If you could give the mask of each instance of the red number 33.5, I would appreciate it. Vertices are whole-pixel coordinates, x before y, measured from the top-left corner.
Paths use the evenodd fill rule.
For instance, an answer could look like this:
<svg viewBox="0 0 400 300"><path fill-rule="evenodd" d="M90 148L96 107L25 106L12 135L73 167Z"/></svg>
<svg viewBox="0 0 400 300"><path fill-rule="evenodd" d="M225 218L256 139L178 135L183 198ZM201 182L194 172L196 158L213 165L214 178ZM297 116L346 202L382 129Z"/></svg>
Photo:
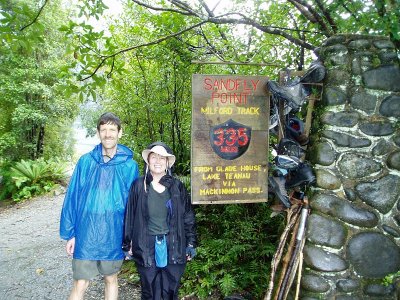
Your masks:
<svg viewBox="0 0 400 300"><path fill-rule="evenodd" d="M213 141L216 146L232 146L236 144L237 142L238 146L244 146L248 144L249 139L247 135L247 128L246 128L240 127L242 128L229 128L225 129L221 128L214 130L214 134L216 138L217 139Z"/></svg>

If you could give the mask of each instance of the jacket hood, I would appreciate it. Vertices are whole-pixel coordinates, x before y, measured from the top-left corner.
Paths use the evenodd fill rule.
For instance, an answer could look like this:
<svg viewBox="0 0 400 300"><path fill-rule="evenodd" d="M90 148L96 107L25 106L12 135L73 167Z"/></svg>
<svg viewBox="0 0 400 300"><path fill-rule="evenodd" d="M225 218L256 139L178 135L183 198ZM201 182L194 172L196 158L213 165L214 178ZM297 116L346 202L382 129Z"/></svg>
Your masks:
<svg viewBox="0 0 400 300"><path fill-rule="evenodd" d="M116 153L113 158L109 161L106 163L109 165L117 165L123 163L129 159L133 159L133 151L127 147L121 144L117 144L117 149ZM102 145L100 142L90 153L90 154L97 163L101 164L105 164L103 160L102 149Z"/></svg>

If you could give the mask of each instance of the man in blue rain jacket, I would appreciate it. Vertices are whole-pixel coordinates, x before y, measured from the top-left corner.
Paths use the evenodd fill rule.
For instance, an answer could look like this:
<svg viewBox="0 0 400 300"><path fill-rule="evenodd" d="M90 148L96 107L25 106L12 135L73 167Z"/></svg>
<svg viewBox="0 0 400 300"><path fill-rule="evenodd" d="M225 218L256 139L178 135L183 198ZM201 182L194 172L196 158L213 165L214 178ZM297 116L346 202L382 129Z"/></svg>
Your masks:
<svg viewBox="0 0 400 300"><path fill-rule="evenodd" d="M100 118L97 125L97 133L101 142L90 152L83 155L79 160L72 175L61 213L60 228L60 235L62 239L67 240L66 249L68 255L73 256L72 265L74 284L68 300L82 300L90 280L100 274L105 277L105 299L116 300L118 296L118 288L117 275L123 262L124 256L122 249L124 214L131 184L138 176L138 165L133 159L133 152L127 147L117 143L122 134L121 121L117 116L111 113L105 113Z"/></svg>

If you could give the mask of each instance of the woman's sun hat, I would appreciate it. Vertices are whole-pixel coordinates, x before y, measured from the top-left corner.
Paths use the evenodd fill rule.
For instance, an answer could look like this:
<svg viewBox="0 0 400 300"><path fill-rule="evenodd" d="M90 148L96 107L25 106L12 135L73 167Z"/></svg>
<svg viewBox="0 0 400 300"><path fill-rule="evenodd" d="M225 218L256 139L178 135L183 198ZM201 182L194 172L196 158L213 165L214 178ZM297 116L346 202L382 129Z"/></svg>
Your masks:
<svg viewBox="0 0 400 300"><path fill-rule="evenodd" d="M168 152L167 149L160 145L156 145L152 147L153 148L143 150L142 153L142 157L148 166L148 158L150 154L151 153L155 153L165 157L167 157L168 163L168 167L171 168L175 162L176 158L173 154Z"/></svg>

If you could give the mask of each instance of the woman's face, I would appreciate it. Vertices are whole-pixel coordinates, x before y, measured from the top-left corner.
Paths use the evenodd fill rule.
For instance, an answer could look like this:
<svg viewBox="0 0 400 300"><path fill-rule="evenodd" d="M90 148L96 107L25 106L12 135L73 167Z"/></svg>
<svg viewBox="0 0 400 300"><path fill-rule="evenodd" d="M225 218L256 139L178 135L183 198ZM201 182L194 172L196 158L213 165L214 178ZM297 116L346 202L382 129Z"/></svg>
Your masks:
<svg viewBox="0 0 400 300"><path fill-rule="evenodd" d="M149 157L148 159L150 172L154 175L157 174L164 174L166 173L167 165L167 157L154 153L150 153Z"/></svg>

